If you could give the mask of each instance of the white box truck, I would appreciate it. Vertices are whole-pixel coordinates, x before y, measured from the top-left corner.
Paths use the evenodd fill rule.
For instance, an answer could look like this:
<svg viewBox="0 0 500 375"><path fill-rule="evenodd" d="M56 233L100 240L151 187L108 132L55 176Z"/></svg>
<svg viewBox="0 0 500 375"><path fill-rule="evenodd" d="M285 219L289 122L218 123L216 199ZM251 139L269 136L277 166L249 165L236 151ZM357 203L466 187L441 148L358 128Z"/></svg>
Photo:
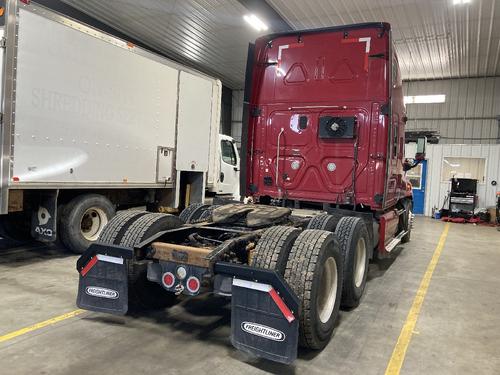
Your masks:
<svg viewBox="0 0 500 375"><path fill-rule="evenodd" d="M95 240L116 209L144 205L166 210L182 206L187 202L203 202L205 189L223 194L237 191L239 159L232 139L219 136L221 89L220 81L57 13L29 1L6 0L0 2L2 9L0 32L1 95L2 99L0 146L0 230L3 236L18 236L28 231L37 240L52 241L59 237L67 247L76 252L82 252ZM228 141L233 146L234 158L227 146Z"/></svg>

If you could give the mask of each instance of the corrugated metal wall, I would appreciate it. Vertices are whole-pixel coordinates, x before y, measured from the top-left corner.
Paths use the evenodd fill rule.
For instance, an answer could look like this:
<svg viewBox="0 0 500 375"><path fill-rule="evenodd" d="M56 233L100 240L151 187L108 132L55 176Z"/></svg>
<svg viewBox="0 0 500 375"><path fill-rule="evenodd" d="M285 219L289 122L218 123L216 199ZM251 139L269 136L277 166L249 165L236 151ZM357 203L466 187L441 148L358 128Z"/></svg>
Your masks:
<svg viewBox="0 0 500 375"><path fill-rule="evenodd" d="M440 209L450 189L450 182L442 182L441 176L443 159L445 157L463 157L486 158L486 182L478 184L478 208L485 208L495 206L496 191L500 191L500 185L494 186L490 183L493 181L500 183L500 145L485 144L479 145L466 145L458 144L440 145L427 145L426 156L428 161L426 189L425 194L425 216L431 216L434 207ZM412 158L415 154L416 148L415 144L406 145L406 157Z"/></svg>
<svg viewBox="0 0 500 375"><path fill-rule="evenodd" d="M410 81L404 82L405 95L446 94L446 102L441 104L411 104L407 105L408 120L407 129L421 129L438 130L442 137L440 143L449 144L463 143L470 144L490 144L499 143L499 123L496 116L500 116L500 77L487 77L483 78L456 79L424 81Z"/></svg>
<svg viewBox="0 0 500 375"><path fill-rule="evenodd" d="M243 106L244 90L232 90L232 97L233 98L232 105L232 111L231 132L231 136L236 140L239 150L241 146L242 122L243 110Z"/></svg>

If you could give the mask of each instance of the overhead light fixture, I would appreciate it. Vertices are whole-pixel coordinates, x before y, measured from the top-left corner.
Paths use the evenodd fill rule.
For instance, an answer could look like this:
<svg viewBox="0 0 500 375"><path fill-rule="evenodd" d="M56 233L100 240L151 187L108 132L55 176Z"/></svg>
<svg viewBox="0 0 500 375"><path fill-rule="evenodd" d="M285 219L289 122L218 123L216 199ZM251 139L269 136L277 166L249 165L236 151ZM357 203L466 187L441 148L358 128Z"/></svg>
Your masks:
<svg viewBox="0 0 500 375"><path fill-rule="evenodd" d="M471 3L471 0L453 0L453 5L459 5Z"/></svg>
<svg viewBox="0 0 500 375"><path fill-rule="evenodd" d="M259 32L268 30L268 26L254 14L250 14L252 15L244 15L243 17L246 22Z"/></svg>
<svg viewBox="0 0 500 375"><path fill-rule="evenodd" d="M446 99L446 95L442 94L438 95L424 95L408 96L404 96L404 103L407 104L423 104L440 103L444 103Z"/></svg>

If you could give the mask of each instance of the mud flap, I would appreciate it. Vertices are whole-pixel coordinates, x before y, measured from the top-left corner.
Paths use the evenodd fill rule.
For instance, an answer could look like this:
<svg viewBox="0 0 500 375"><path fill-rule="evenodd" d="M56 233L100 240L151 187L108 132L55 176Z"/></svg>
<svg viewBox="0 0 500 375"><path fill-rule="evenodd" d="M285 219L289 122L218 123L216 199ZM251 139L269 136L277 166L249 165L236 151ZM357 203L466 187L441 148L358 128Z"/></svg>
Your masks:
<svg viewBox="0 0 500 375"><path fill-rule="evenodd" d="M56 240L57 236L56 232L57 224L57 202L58 190L47 190L41 192L39 206L37 210L33 210L31 222L31 234L34 239L45 242L52 242Z"/></svg>
<svg viewBox="0 0 500 375"><path fill-rule="evenodd" d="M232 288L231 319L231 339L233 346L242 351L274 361L289 364L293 362L297 356L299 321L299 301L297 297L280 275L273 271L220 262L215 265L215 272L233 276Z"/></svg>
<svg viewBox="0 0 500 375"><path fill-rule="evenodd" d="M128 283L127 260L133 258L133 250L111 245L92 244L89 248L77 261L77 269L79 273L79 284L77 300L77 306L80 308L93 311L124 315L128 309Z"/></svg>

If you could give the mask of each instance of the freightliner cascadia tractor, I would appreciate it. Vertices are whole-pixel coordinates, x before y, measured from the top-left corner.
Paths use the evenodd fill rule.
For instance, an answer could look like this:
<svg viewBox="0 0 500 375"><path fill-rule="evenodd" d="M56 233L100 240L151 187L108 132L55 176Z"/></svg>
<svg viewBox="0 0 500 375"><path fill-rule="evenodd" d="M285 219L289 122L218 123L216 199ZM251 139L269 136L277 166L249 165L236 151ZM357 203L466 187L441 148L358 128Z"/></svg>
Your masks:
<svg viewBox="0 0 500 375"><path fill-rule="evenodd" d="M400 72L391 40L391 26L385 22L353 25L269 35L260 38L249 48L244 125L242 186L248 202L217 205L195 204L187 207L180 216L134 211L122 211L104 228L98 243L90 246L76 263L80 278L77 305L83 309L118 314L137 308L156 308L172 304L180 295L193 296L206 291L231 298L231 342L240 350L278 362L290 363L296 359L298 346L320 350L325 347L331 338L341 307L352 309L360 303L365 288L369 259L388 257L396 245L410 239L412 201L411 186L404 177L404 170L412 165L404 160L404 129L406 120Z"/></svg>

